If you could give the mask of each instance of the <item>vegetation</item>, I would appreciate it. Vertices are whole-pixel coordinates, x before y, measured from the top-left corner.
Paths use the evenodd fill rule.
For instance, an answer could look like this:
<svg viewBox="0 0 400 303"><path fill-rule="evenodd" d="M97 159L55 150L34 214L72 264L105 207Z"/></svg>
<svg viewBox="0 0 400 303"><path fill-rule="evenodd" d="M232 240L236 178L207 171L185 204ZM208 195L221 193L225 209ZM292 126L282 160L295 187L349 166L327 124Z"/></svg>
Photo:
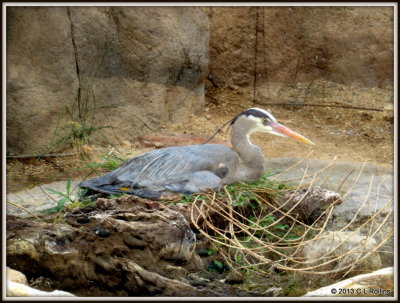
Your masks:
<svg viewBox="0 0 400 303"><path fill-rule="evenodd" d="M56 207L43 210L44 213L57 213L61 212L67 203L69 209L74 208L83 207L93 202L93 201L85 197L88 190L86 189L82 189L78 192L76 196L73 196L71 192L71 180L68 180L66 186L65 192L62 192L47 188L46 189L47 192L57 195L59 199Z"/></svg>
<svg viewBox="0 0 400 303"><path fill-rule="evenodd" d="M109 144L113 145L111 141L101 132L102 129L109 128L114 128L111 124L103 126L96 125L96 117L100 109L116 108L116 105L101 106L97 104L93 87L96 76L111 46L104 48L104 53L94 66L93 70L89 72L88 81L80 80L80 85L75 99L70 106L66 106L59 111L58 115L57 124L50 143L42 154L46 154L56 148L62 147L66 144L70 143L81 157L86 157L86 151L82 146L100 140ZM60 126L62 120L67 122ZM109 119L104 114L105 120ZM95 135L98 136L97 140Z"/></svg>
<svg viewBox="0 0 400 303"><path fill-rule="evenodd" d="M123 164L123 163L127 160L120 157L113 153L102 155L98 157L103 161L94 163L90 163L85 166L86 168L99 169L106 171L111 171L117 168Z"/></svg>
<svg viewBox="0 0 400 303"><path fill-rule="evenodd" d="M281 182L274 181L274 174L270 171L266 171L261 178L252 182L242 183L237 183L226 186L219 192L186 195L175 201L162 201L166 203L190 203L191 224L208 240L208 248L203 251L203 257L208 258L206 267L208 271L221 275L231 270L247 277L264 276L274 273L274 277L279 276L282 281L293 279L289 273L318 273L322 270L327 273L334 273L338 269L324 269L332 265L329 258L321 257L310 264L305 261L300 252L310 242L324 238L323 233L335 203L330 204L314 222L305 224L293 215L292 208L285 208L285 204L291 199L286 198L287 193L299 190L305 194L314 184L305 184L296 188L292 188ZM45 212L59 212L89 205L95 200L86 197L87 191L82 189L76 196L71 195L71 185L69 180L64 193L48 189L49 193L56 194L59 198L57 206ZM119 166L125 160L113 154L100 156L101 162L87 165L94 169L111 170ZM284 293L295 294L304 281L300 280L285 286ZM345 258L346 254L336 257L332 256L338 259ZM347 265L340 270L350 270ZM113 198L121 195L113 195L108 198Z"/></svg>
<svg viewBox="0 0 400 303"><path fill-rule="evenodd" d="M88 190L89 189L83 188L78 189L76 196L72 195L71 184L71 180L68 180L66 184L65 192L61 192L49 188L45 188L48 193L54 194L59 198L57 202L57 206L53 208L43 210L44 213L58 213L62 211L65 205L67 211L75 208L84 207L87 205L92 204L96 197L87 196ZM95 171L99 170L106 171L110 171L116 169L126 160L118 156L113 153L102 155L98 157L102 162L89 163L84 167L92 169L91 174ZM120 196L124 194L117 194L113 195L107 195L108 198L115 198Z"/></svg>

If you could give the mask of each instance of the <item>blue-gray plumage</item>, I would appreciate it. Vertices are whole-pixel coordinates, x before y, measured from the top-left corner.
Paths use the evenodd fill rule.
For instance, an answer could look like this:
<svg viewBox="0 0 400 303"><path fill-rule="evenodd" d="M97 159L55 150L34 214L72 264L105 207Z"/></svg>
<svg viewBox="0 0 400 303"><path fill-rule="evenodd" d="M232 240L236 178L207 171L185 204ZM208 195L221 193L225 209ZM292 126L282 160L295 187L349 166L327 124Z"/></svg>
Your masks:
<svg viewBox="0 0 400 303"><path fill-rule="evenodd" d="M259 178L264 170L264 158L259 148L250 142L249 137L253 132L265 132L283 136L289 136L309 144L313 144L311 141L278 123L274 117L267 111L257 108L251 108L239 114L230 121L232 126L231 139L233 149L217 144L203 144L171 147L154 150L126 161L122 166L100 177L84 181L79 184L80 187L87 188L97 192L112 193L127 193L144 197L157 199L167 192L175 192L189 194L198 192L217 191L224 185L236 182L253 180Z"/></svg>

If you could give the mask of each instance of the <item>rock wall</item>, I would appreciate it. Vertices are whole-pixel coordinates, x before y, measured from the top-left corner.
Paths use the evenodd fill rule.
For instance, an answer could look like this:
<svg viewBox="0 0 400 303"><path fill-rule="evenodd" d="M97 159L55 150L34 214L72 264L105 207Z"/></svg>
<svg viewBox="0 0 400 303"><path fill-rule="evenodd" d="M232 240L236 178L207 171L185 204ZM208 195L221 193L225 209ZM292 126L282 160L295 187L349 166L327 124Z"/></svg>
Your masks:
<svg viewBox="0 0 400 303"><path fill-rule="evenodd" d="M79 80L76 71L74 52L71 35L71 27L66 8L59 7L51 8L19 8L7 8L7 105L6 109L7 119L7 151L13 153L29 153L44 147L50 142L52 133L55 129L58 111L68 102L73 102L79 87Z"/></svg>
<svg viewBox="0 0 400 303"><path fill-rule="evenodd" d="M204 103L204 79L207 75L209 26L204 8L193 7L13 7L7 7L7 140L8 152L16 154L40 152L49 145L58 121L57 114L63 112L60 116L59 131L70 120L87 123L88 127L113 126L100 131L109 141L134 140L139 135L155 129L168 121L176 122L184 120L188 115L199 111ZM64 110L67 106L71 115Z"/></svg>
<svg viewBox="0 0 400 303"><path fill-rule="evenodd" d="M51 142L71 132L69 121L79 122L90 128L108 127L90 134L97 143L126 140L135 141L138 136L158 129L163 123L184 121L188 115L198 113L204 104L205 80L207 84L222 87L231 85L250 88L255 84L259 90L272 83L287 85L323 78L330 81L361 86L393 86L393 7L322 7L7 7L7 152L11 154L42 153Z"/></svg>
<svg viewBox="0 0 400 303"><path fill-rule="evenodd" d="M293 84L300 81L309 81L319 78L350 85L371 86L382 86L393 85L393 7L330 7L220 7L208 8L210 23L210 61L209 68L214 85L223 87L228 85L249 86L254 85L254 75L257 74L257 86L264 86L266 82L273 83Z"/></svg>

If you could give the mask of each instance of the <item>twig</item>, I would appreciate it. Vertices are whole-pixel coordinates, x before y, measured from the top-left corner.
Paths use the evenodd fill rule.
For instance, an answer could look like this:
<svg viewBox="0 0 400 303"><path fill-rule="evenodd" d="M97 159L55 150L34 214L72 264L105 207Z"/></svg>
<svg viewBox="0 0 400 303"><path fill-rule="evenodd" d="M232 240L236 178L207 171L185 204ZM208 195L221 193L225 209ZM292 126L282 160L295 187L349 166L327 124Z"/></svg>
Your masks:
<svg viewBox="0 0 400 303"><path fill-rule="evenodd" d="M16 203L9 201L6 202L8 203L27 212L34 216L36 218L41 221L43 221L43 220L39 218L36 214L22 206Z"/></svg>
<svg viewBox="0 0 400 303"><path fill-rule="evenodd" d="M53 154L49 154L25 155L19 155L11 156L7 156L5 157L11 159L18 158L42 158L57 157L61 157L72 156L78 154L75 152L71 153L63 153Z"/></svg>
<svg viewBox="0 0 400 303"><path fill-rule="evenodd" d="M267 106L275 106L273 105L282 106L297 106L302 107L300 106L306 107L304 106L313 107L330 107L343 108L359 110L375 111L379 111L381 112L385 111L383 109L371 108L360 107L344 104L338 103L340 104L317 104L289 103L284 103L280 102L278 103L262 103L262 105ZM254 101L257 103L255 99Z"/></svg>
<svg viewBox="0 0 400 303"><path fill-rule="evenodd" d="M275 206L274 201L261 195L262 189L253 191L257 201L267 206L268 215L261 212L257 214L253 213L255 218L251 219L239 209L234 208L236 198L224 186L224 196L216 196L215 192L212 198L206 194L209 201L198 201L198 195L192 205L190 213L192 223L213 245L225 247L225 252L219 247L219 252L227 264L234 270L257 269L254 273L268 273L261 267L276 268L286 271L299 272L318 275L343 273L347 274L383 245L393 233L393 228L388 232L382 231L393 212L393 200L388 200L384 206L379 209L376 204L374 212L368 220L355 228L353 224L360 211L367 202L371 190L373 175L371 179L365 199L352 220L337 232L347 232L346 236L338 242L327 248L322 255L310 260L301 252L307 245L328 237L327 227L333 212L334 207L338 201L333 201L318 217L311 225L299 221L293 213L295 208L299 205L318 179L323 171L330 169L327 179L331 174L335 159L325 167L312 174L307 173L308 165L305 170L299 184L295 190L296 193L303 187L305 178L312 178L302 198L287 209L283 210L293 196ZM341 253L339 248L349 242L354 235L358 234L364 228L370 228L364 242ZM273 229L283 220L288 220L292 223L291 227L283 234L276 234ZM275 212L279 214L279 218L266 225L259 221ZM384 235L374 247L366 246L367 241L379 233ZM302 231L293 239L287 238L293 231L294 227L301 227ZM228 223L223 227L218 226L213 220L214 215ZM364 163L354 183L343 197L347 195L358 181L365 164ZM355 255L355 260L350 263L345 261L348 257ZM376 219L384 216L382 223L377 223ZM242 258L239 263L235 258L240 253ZM345 181L354 171L345 177ZM389 207L388 213L382 213ZM374 223L378 224L376 229Z"/></svg>

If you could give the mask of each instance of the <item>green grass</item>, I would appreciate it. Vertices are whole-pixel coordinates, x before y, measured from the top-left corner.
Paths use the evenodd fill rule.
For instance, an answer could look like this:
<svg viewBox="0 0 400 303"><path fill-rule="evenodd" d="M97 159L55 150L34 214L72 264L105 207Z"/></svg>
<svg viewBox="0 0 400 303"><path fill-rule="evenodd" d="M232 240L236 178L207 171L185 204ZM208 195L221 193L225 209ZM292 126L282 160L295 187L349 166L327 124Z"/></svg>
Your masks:
<svg viewBox="0 0 400 303"><path fill-rule="evenodd" d="M88 189L80 189L77 193L76 197L71 194L71 180L67 180L65 192L56 191L50 188L46 188L46 192L57 195L60 198L57 202L57 206L41 211L44 213L58 213L62 211L66 207L65 205L68 201L68 208L71 209L83 207L89 204L93 203L93 201L85 197L86 193L87 193Z"/></svg>
<svg viewBox="0 0 400 303"><path fill-rule="evenodd" d="M263 175L259 179L249 182L241 182L228 185L226 188L233 201L233 206L240 206L249 205L256 209L261 202L257 195L271 199L275 199L280 193L280 191L291 189L286 185L277 181L270 180L270 177L275 174L271 171L265 171ZM191 203L197 200L209 201L210 199L209 195L197 194L183 196L181 200L174 202L185 203ZM217 193L216 198L224 200L228 198L224 190Z"/></svg>
<svg viewBox="0 0 400 303"><path fill-rule="evenodd" d="M90 144L96 141L101 141L116 147L100 130L108 128L114 129L110 122L108 125L97 125L99 111L103 109L114 109L118 105L108 105L104 106L98 105L93 88L96 77L108 53L110 47L106 46L103 53L98 59L98 61L89 71L89 75L86 80L80 81L78 90L74 101L70 104L61 108L57 115L57 123L52 137L48 146L44 149L43 154L46 154L58 148L62 148L67 144L72 145L77 152L84 157L85 151L82 147L86 144ZM103 114L102 120L108 120L107 114Z"/></svg>
<svg viewBox="0 0 400 303"><path fill-rule="evenodd" d="M105 154L98 157L98 158L102 160L101 162L91 163L88 164L84 167L88 168L97 169L101 169L107 171L111 171L121 166L121 165L127 160L118 156L113 153L109 153L111 154Z"/></svg>

